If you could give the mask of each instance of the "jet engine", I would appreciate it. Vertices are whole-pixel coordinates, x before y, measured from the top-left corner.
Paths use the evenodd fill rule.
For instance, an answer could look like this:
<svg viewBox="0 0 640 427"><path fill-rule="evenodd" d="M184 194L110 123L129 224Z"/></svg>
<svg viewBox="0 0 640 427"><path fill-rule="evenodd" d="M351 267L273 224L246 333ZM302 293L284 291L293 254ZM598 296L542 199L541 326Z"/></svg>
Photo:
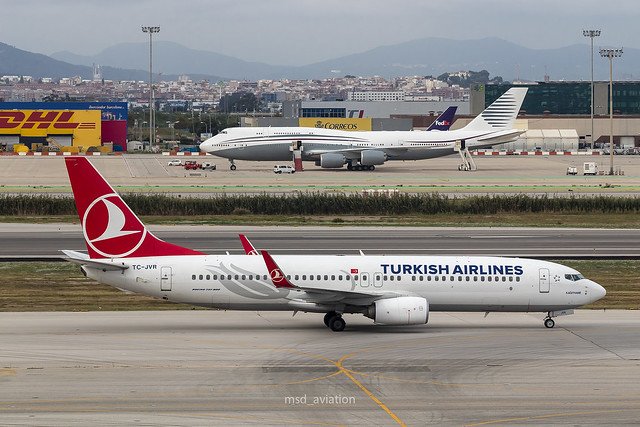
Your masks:
<svg viewBox="0 0 640 427"><path fill-rule="evenodd" d="M393 298L383 299L375 301L373 305L369 306L365 315L370 318L374 319L375 323L390 325L400 325L423 324L428 322L429 307L427 299L420 297L397 297Z"/></svg>
<svg viewBox="0 0 640 427"><path fill-rule="evenodd" d="M341 154L335 153L325 153L320 156L320 166L323 168L342 168L345 163L345 156Z"/></svg>
<svg viewBox="0 0 640 427"><path fill-rule="evenodd" d="M360 163L363 165L381 165L387 160L387 156L384 152L375 150L367 150L361 152L361 158Z"/></svg>

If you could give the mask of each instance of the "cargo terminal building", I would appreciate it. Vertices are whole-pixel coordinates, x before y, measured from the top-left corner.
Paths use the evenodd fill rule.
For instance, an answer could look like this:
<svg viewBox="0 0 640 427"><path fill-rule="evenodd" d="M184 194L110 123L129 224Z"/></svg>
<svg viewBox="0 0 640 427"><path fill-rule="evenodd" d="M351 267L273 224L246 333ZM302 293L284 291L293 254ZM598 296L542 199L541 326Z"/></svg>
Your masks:
<svg viewBox="0 0 640 427"><path fill-rule="evenodd" d="M58 150L72 149L86 151L92 147L98 148L105 145L109 146L112 151L125 151L127 142L127 114L128 110L126 102L2 102L0 106L0 151L14 151L14 147L19 145L33 151L41 147L54 147Z"/></svg>

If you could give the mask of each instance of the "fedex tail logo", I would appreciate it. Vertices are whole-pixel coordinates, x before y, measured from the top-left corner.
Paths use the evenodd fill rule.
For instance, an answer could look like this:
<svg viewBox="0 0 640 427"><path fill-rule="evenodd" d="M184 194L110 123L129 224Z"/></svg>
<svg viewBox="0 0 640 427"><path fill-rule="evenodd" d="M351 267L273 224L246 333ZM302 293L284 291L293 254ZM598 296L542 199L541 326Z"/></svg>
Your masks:
<svg viewBox="0 0 640 427"><path fill-rule="evenodd" d="M87 207L82 220L83 233L88 246L102 256L112 258L126 257L136 251L142 244L147 234L146 228L132 214L128 219L125 213L128 209L120 197L114 193L110 193L97 198Z"/></svg>
<svg viewBox="0 0 640 427"><path fill-rule="evenodd" d="M441 126L451 126L451 122L446 120L438 121L437 119L435 122L436 125Z"/></svg>

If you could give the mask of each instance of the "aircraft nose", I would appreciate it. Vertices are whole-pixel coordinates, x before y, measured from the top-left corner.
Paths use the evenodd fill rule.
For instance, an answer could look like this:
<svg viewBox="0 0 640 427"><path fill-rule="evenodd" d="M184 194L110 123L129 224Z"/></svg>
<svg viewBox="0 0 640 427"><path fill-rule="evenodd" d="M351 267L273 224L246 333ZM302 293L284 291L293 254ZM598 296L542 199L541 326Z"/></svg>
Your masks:
<svg viewBox="0 0 640 427"><path fill-rule="evenodd" d="M199 146L200 151L205 152L210 148L211 144L209 139L201 143Z"/></svg>
<svg viewBox="0 0 640 427"><path fill-rule="evenodd" d="M596 301L602 298L606 295L606 291L604 287L592 281L591 282L589 286L590 294L592 301Z"/></svg>

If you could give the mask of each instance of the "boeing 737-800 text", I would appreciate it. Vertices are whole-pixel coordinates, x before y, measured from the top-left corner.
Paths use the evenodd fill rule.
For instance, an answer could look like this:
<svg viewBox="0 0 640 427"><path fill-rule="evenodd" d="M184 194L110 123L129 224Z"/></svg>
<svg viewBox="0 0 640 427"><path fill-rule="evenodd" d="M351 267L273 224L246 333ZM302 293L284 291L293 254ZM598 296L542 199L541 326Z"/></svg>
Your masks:
<svg viewBox="0 0 640 427"><path fill-rule="evenodd" d="M220 309L297 311L325 313L325 324L336 332L345 328L344 313L359 313L371 318L378 324L395 325L422 324L427 323L429 311L471 311L546 312L545 326L553 327L554 312L569 310L597 300L605 295L604 288L583 276L574 269L554 263L532 259L458 256L381 256L271 255L266 251L258 252L245 237L240 237L248 255L206 254L162 241L151 233L85 157L65 158L88 252L63 251L70 261L77 263L88 277L123 290L181 303Z"/></svg>
<svg viewBox="0 0 640 427"><path fill-rule="evenodd" d="M348 131L299 127L250 127L228 128L200 144L200 150L230 160L232 170L236 169L234 160L269 161L283 161L292 160L292 144L300 148L302 161L312 161L324 168L341 168L346 164L349 170L371 170L389 160L419 160L446 156L465 149L480 149L515 141L525 130L512 129L528 88L511 88L462 129L439 131ZM444 122L453 120L448 115Z"/></svg>

